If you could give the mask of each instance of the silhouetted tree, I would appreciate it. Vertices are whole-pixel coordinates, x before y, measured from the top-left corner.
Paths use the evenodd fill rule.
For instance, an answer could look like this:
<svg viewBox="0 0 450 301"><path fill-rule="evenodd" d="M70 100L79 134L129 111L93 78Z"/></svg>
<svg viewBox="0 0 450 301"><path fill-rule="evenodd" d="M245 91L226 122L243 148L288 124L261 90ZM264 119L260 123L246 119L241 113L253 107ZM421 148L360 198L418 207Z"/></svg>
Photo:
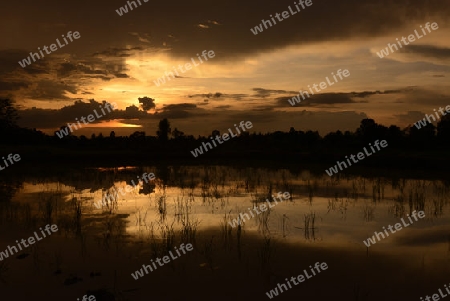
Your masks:
<svg viewBox="0 0 450 301"><path fill-rule="evenodd" d="M437 136L439 140L445 144L450 144L450 115L445 115L447 116L442 117L440 121L438 122L437 127Z"/></svg>
<svg viewBox="0 0 450 301"><path fill-rule="evenodd" d="M170 123L167 118L165 118L159 122L159 127L158 125L159 130L157 131L157 135L159 140L164 142L168 140L169 135L171 132Z"/></svg>
<svg viewBox="0 0 450 301"><path fill-rule="evenodd" d="M387 137L386 137L388 141L388 145L392 147L393 146L398 146L403 144L404 142L404 134L398 126L391 125L388 129Z"/></svg>
<svg viewBox="0 0 450 301"><path fill-rule="evenodd" d="M343 140L343 133L339 130L333 133L326 134L324 138L323 138L325 142L331 144L329 145L341 144Z"/></svg>
<svg viewBox="0 0 450 301"><path fill-rule="evenodd" d="M109 137L112 139L114 139L116 136L114 131L111 131Z"/></svg>
<svg viewBox="0 0 450 301"><path fill-rule="evenodd" d="M18 116L17 110L14 105L15 105L14 101L13 101L9 99L0 99L0 131L5 130L7 130L16 127L16 121L17 121L19 117Z"/></svg>
<svg viewBox="0 0 450 301"><path fill-rule="evenodd" d="M177 139L183 137L184 137L184 132L180 131L176 128L175 128L172 133L172 137L175 139Z"/></svg>
<svg viewBox="0 0 450 301"><path fill-rule="evenodd" d="M371 141L377 138L376 136L377 124L373 119L366 119L368 118L361 120L360 126L357 130L356 132L357 136L361 137L362 138L364 142Z"/></svg>
<svg viewBox="0 0 450 301"><path fill-rule="evenodd" d="M213 130L212 133L212 137L215 138L216 136L220 136L220 131L218 130Z"/></svg>
<svg viewBox="0 0 450 301"><path fill-rule="evenodd" d="M409 135L410 139L410 140L413 144L414 145L420 149L428 148L431 147L435 137L436 128L432 123L428 123L425 127L418 129L414 126L410 127Z"/></svg>
<svg viewBox="0 0 450 301"><path fill-rule="evenodd" d="M129 136L130 140L134 140L143 141L145 140L145 131L136 131Z"/></svg>
<svg viewBox="0 0 450 301"><path fill-rule="evenodd" d="M67 125L62 125L64 126L60 126L60 130L54 132L54 137L57 137L57 132L60 132L60 135L64 136L61 138L64 139L66 137L72 136L72 132L70 130ZM68 135L66 136L62 133L66 133L65 132L67 128Z"/></svg>

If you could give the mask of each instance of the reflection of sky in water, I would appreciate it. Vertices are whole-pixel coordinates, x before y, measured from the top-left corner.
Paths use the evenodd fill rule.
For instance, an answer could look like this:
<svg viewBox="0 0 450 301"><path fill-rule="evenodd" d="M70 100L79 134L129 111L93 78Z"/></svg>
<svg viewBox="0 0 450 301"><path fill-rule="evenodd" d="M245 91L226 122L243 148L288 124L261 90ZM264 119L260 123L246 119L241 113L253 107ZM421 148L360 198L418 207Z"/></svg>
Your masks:
<svg viewBox="0 0 450 301"><path fill-rule="evenodd" d="M18 261L12 270L15 285L14 294L23 286L22 279L30 286L47 287L61 299L67 299L66 287L61 286L62 281L76 275L88 279L87 273L100 271L102 284L96 287L109 286L117 269L121 285L126 288L131 300L146 300L153 294L166 300L166 296L179 293L179 300L185 299L184 292L198 286L197 278L204 284L203 290L211 289L210 296L218 291L220 295L231 290L242 292L257 299L269 289L284 281L285 277L298 275L307 265L326 261L330 268L317 279L312 279L303 286L286 293L301 296L329 296L317 300L412 300L430 293L443 285L450 272L448 264L450 259L449 192L444 183L412 180L365 179L358 177L338 180L328 177L314 177L308 171L295 175L285 171L278 171L213 167L183 167L176 169L145 168L146 172L154 172L157 180L143 187L148 194L139 194L138 188L118 198L118 213L126 223L120 226L109 241L107 222L110 215L94 207L93 202L102 199L102 189L108 189L113 185L124 188L130 180L142 175L143 169L128 167L120 169L92 169L86 174L76 171L58 182L47 180L39 183L27 180L12 201L36 205L52 198L68 204L74 198L83 202L83 232L87 240L84 252L82 240L74 237L56 236L40 245L43 249L37 255L46 257L41 266L53 266L45 276L35 279L31 260L27 269L18 268L24 261ZM150 234L161 235L160 226L173 227L177 239L181 239L182 213L188 206L189 220L197 229L194 253L184 259L177 259L176 264L186 265L186 271L179 267L174 271L169 267L136 282L129 275L154 256ZM231 213L233 219L253 206L252 199L265 200L269 191L274 195L279 191L289 191L294 200L276 204L271 210L267 224L270 233L261 232L261 213L244 223L239 246L237 239L237 228L232 229L232 239L225 245L222 235L225 214ZM378 242L368 249L362 242L389 225L397 223L411 211L423 209L426 217ZM271 239L270 273L260 273L264 234ZM52 287L48 284L55 280L53 258L61 251L63 255L62 268L64 274ZM29 233L14 233L7 231L2 237L5 246L19 237L26 237ZM210 271L206 248L214 235L212 259L214 272ZM315 215L314 231L304 229L306 215ZM164 291L164 286L170 277L179 290ZM80 282L72 287L74 296L80 297ZM160 211L165 199L166 217L162 224ZM87 280L83 284L87 287L94 283ZM229 287L223 291L223 283L230 283ZM371 293L367 299L361 297L367 292ZM357 299L355 291L362 288Z"/></svg>
<svg viewBox="0 0 450 301"><path fill-rule="evenodd" d="M293 201L285 201L276 205L271 209L268 220L268 227L271 235L295 242L313 242L320 245L333 245L366 249L362 241L373 235L375 231L381 232L382 228L397 223L411 211L422 206L427 216L377 242L375 248L379 250L391 248L414 247L442 248L442 244L448 244L449 222L445 217L449 215L448 192L444 185L437 182L419 181L413 180L404 182L403 193L403 204L398 200L400 193L399 187L395 188L385 179L371 181L367 179L353 178L335 183L330 177L314 178L306 171L297 176L284 172L269 173L260 170L258 175L251 176L267 179L275 178L278 182L273 185L272 194L276 194L286 183L294 197ZM160 221L158 202L165 198L166 218L165 222L173 225L175 230L181 229L181 222L177 218L180 212L180 206L188 206L190 221L197 224L199 231L221 227L226 213L235 219L240 212L250 214L248 209L253 207L252 201L257 193L260 199L267 195L267 184L256 185L247 193L242 185L244 176L229 176L218 185L212 181L212 186L201 188L202 184L197 173L194 180L197 186L193 191L194 202L190 196L191 190L167 185L164 191L157 181L152 194L139 194L139 185L130 192L120 196L118 200L119 208L117 212L129 214L126 230L128 234L142 234ZM74 197L85 201L85 214L100 214L101 210L95 209L91 202L101 200L103 191L86 189L79 191L59 183L50 183L38 184L24 183L23 189L16 195L15 200L22 202L36 200L36 195L60 190L67 202ZM258 215L253 211L255 216L244 223L243 230L260 234L262 214ZM305 215L315 213L314 231L310 229L305 231ZM125 192L126 181L117 181L113 184ZM121 170L133 170L132 166ZM209 195L204 199L201 193ZM278 180L284 178L283 185ZM216 190L219 195L212 196ZM190 173L196 169L189 168ZM312 203L309 197L312 192ZM421 193L424 199L421 204Z"/></svg>

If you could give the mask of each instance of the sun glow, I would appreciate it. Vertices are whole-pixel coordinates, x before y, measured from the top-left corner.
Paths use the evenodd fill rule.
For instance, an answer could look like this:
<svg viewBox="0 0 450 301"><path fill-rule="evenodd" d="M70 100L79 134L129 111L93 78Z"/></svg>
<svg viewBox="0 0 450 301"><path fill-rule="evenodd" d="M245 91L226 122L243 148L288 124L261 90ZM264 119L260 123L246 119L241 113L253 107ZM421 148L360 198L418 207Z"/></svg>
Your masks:
<svg viewBox="0 0 450 301"><path fill-rule="evenodd" d="M99 123L93 124L88 125L90 126L86 126L83 128L111 128L115 127L130 128L138 128L143 127L140 125L124 123L119 120L110 120L112 121L107 121Z"/></svg>

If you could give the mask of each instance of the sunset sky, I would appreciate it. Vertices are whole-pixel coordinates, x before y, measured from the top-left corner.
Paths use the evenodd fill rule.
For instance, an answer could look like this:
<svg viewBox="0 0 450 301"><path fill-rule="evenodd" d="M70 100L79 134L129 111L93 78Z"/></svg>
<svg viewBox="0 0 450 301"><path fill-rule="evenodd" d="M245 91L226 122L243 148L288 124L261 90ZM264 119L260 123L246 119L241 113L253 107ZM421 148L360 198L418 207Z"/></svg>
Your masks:
<svg viewBox="0 0 450 301"><path fill-rule="evenodd" d="M23 0L18 2L8 1L0 5L3 15L0 21L0 96L14 99L22 107L20 125L52 133L62 125L93 112L101 101L115 102L119 108L112 116L115 120L78 131L76 135L102 132L106 136L113 129L118 134L129 134L137 130L146 131L147 135L154 135L160 118L168 118L173 127L192 135L208 135L215 129L225 131L242 120L251 121L255 132L286 131L292 126L297 130L317 130L322 134L337 130L354 130L363 118L369 117L386 126L395 124L403 128L439 108L450 105L449 79L450 75L450 6L443 0L389 0L376 1L372 0L314 1L312 6L255 35L249 30L276 13L283 13L294 1L154 1L147 2L120 16L115 11L127 3L122 0L99 1L83 0L72 2L49 0ZM312 98L292 107L287 100L309 85L319 84L339 69L348 69L351 75ZM79 31L80 38L24 68L17 64L39 47L48 46L69 31ZM427 22L438 24L438 29L382 59L376 54L390 43L412 34ZM176 66L190 62L205 50L214 50L215 57L158 87L153 82ZM148 112L126 107L138 106L141 97L155 98L154 106L150 103ZM81 100L89 105L73 104Z"/></svg>

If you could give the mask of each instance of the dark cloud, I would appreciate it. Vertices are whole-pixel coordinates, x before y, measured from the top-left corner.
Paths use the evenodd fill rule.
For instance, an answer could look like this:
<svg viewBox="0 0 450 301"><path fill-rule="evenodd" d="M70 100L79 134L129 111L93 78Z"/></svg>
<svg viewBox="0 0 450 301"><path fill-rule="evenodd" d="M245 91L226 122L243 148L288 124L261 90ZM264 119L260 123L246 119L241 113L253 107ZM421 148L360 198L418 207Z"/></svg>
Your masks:
<svg viewBox="0 0 450 301"><path fill-rule="evenodd" d="M446 48L429 45L408 45L408 47L405 47L400 50L403 53L413 54L417 54L425 57L429 57L443 59L449 59L450 57L450 48Z"/></svg>
<svg viewBox="0 0 450 301"><path fill-rule="evenodd" d="M328 104L326 105L333 104L341 104L350 103L354 103L356 102L351 99L351 96L345 93L328 93L324 94L318 94L312 95L309 99L312 104Z"/></svg>
<svg viewBox="0 0 450 301"><path fill-rule="evenodd" d="M374 95L391 94L397 94L411 90L411 88L407 89L399 90L386 90L382 92L377 90L378 91L370 91L356 92L352 92L350 93L351 97L359 98L363 98Z"/></svg>
<svg viewBox="0 0 450 301"><path fill-rule="evenodd" d="M183 103L181 104L173 104L165 106L156 113L152 114L142 111L135 105L130 106L123 110L115 110L95 122L107 120L119 120L126 123L141 125L144 131L153 132L159 120L167 118L181 130L188 134L194 134L199 133L198 125L209 125L200 127L200 134L208 134L209 128L216 128L223 131L242 120L252 122L254 127L251 131L266 132L280 130L287 130L292 126L298 129L307 130L317 130L323 134L336 130L336 124L340 125L339 130L355 130L363 118L367 118L367 114L352 112L333 112L289 111L276 111L269 108L262 108L250 111L240 111L232 110L227 106L221 106L212 110L205 110L194 104ZM104 108L105 101L99 102L92 100L85 102L79 100L59 110L41 109L28 109L19 111L20 115L20 125L32 128L43 129L56 129L67 123L74 123L76 118L92 114L94 109L101 114L99 110L101 104ZM322 122L327 119L331 122Z"/></svg>
<svg viewBox="0 0 450 301"><path fill-rule="evenodd" d="M71 63L62 63L58 69L57 68L57 73L58 77L66 77L72 73L74 71L78 69L76 65Z"/></svg>
<svg viewBox="0 0 450 301"><path fill-rule="evenodd" d="M219 92L215 92L217 93L212 94L214 93L202 94L193 94L188 96L188 97L193 98L197 97L206 98L220 98L223 94Z"/></svg>
<svg viewBox="0 0 450 301"><path fill-rule="evenodd" d="M36 108L21 110L19 112L20 118L18 123L22 126L32 128L58 128L67 123L75 123L77 118L85 117L91 114L94 114L95 109L99 115L103 115L100 109L100 106L105 107L106 101L98 102L92 99L87 102L83 102L82 100L77 100L71 105L66 106L60 109L44 109ZM95 119L94 123L100 122L113 116L114 111L111 113L107 113L107 115L101 119Z"/></svg>
<svg viewBox="0 0 450 301"><path fill-rule="evenodd" d="M316 106L338 104L351 103L355 103L357 102L351 99L351 94L347 93L331 93L317 94L312 95L308 98L305 92L304 95L305 99L303 100L302 96L300 95L301 102L299 103L296 102L295 106L302 107ZM287 106L285 105L291 106L288 100L297 95L289 96L280 97L276 98L276 103L280 105Z"/></svg>
<svg viewBox="0 0 450 301"><path fill-rule="evenodd" d="M252 90L256 92L256 94L252 96L254 96L264 98L272 95L273 94L287 94L298 93L298 91L294 91L278 90L272 90L261 88L253 88Z"/></svg>
<svg viewBox="0 0 450 301"><path fill-rule="evenodd" d="M214 93L202 94L196 94L188 95L189 98L206 98L209 100L216 100L214 101L221 100L229 99L242 100L240 99L250 96L247 94L226 94L218 92Z"/></svg>
<svg viewBox="0 0 450 301"><path fill-rule="evenodd" d="M155 108L156 107L155 103L155 99L144 96L146 97L138 98L139 103L141 104L141 108L145 111L148 111Z"/></svg>
<svg viewBox="0 0 450 301"><path fill-rule="evenodd" d="M102 57L113 57L122 58L131 56L133 51L139 50L143 50L145 48L140 47L136 46L138 47L124 48L110 48L103 51L97 52L96 52L92 55L95 57L97 56Z"/></svg>
<svg viewBox="0 0 450 301"><path fill-rule="evenodd" d="M74 85L51 81L51 80L39 80L36 86L28 90L28 97L38 100L66 100L70 98L64 95L67 91L73 94L77 94L77 87Z"/></svg>
<svg viewBox="0 0 450 301"><path fill-rule="evenodd" d="M17 90L21 88L26 88L30 85L28 83L18 82L0 82L0 91L8 91Z"/></svg>
<svg viewBox="0 0 450 301"><path fill-rule="evenodd" d="M17 69L22 69L22 68L18 63L18 61L20 61L25 58L30 54L25 51L21 50L7 49L9 50L0 50L0 66L1 64L0 74L4 74L9 73Z"/></svg>
<svg viewBox="0 0 450 301"><path fill-rule="evenodd" d="M100 76L89 76L90 79L100 79L104 81L110 81L111 79L111 78L106 76L102 76L98 75Z"/></svg>
<svg viewBox="0 0 450 301"><path fill-rule="evenodd" d="M407 113L403 114L394 114L394 118L395 117L401 122L404 124L411 124L415 123L419 120L424 118L425 113L418 111L408 111Z"/></svg>
<svg viewBox="0 0 450 301"><path fill-rule="evenodd" d="M192 9L201 10L201 15L186 13L185 9L173 10L173 6L184 5L181 0L169 2L159 2L157 10L144 6L117 20L116 24L111 24L116 30L118 36L129 35L128 31L120 30L120 26L124 26L132 18L136 28L140 28L148 24L148 19L152 20L152 24L159 24L150 28L153 45L166 45L172 55L188 57L204 49L212 49L217 53L216 60L233 58L263 51L271 51L292 45L326 41L331 39L339 40L382 36L392 31L414 26L423 21L428 21L431 15L435 21L445 20L450 12L450 8L435 0L427 1L411 0L387 1L357 0L341 1L313 1L313 5L265 30L256 36L249 30L260 24L262 19L268 20L270 15L288 10L288 6L294 7L293 1L264 2L263 6L260 1L252 0L230 4L225 2L212 3L205 0L194 0L191 4ZM113 7L123 6L123 1L119 0L108 3ZM220 26L206 20L201 16L210 16L209 20L217 20ZM168 36L180 37L177 41L167 40ZM324 25L323 20L328 21Z"/></svg>
<svg viewBox="0 0 450 301"><path fill-rule="evenodd" d="M156 115L160 118L164 118L181 119L192 117L198 113L200 109L201 110L203 111L203 109L198 108L197 105L188 103L183 103L179 104L173 104L164 106Z"/></svg>
<svg viewBox="0 0 450 301"><path fill-rule="evenodd" d="M313 94L309 93L309 99L305 93L303 94L305 98L304 100L300 95L301 102L299 103L296 102L295 106L301 107L316 106L339 104L350 103L368 103L368 100L358 101L354 100L354 98L367 98L374 95L402 94L403 95L414 92L417 90L414 86L395 90L375 91L349 92L351 93L331 93ZM294 95L284 96L275 98L276 105L287 106L292 106L289 102L293 97L298 97L298 92Z"/></svg>
<svg viewBox="0 0 450 301"><path fill-rule="evenodd" d="M400 0L396 1L350 0L344 1L322 0L313 0L313 5L265 30L256 36L249 30L260 24L262 19L268 20L270 15L287 11L289 6L295 9L293 0L267 1L252 0L229 3L225 1L213 2L205 0L192 0L187 6L185 1L178 0L144 4L120 17L114 12L127 2L122 0L114 0L92 4L91 0L79 0L76 6L68 10L65 3L52 0L43 0L40 7L35 7L32 0L24 0L19 3L5 3L4 11L20 11L23 18L23 26L28 28L29 37L22 45L26 43L33 47L44 44L43 29L35 24L34 16L38 14L41 20L48 20L45 32L47 43L62 35L62 29L58 24L69 24L81 33L81 38L60 51L93 53L97 56L121 58L130 57L130 52L153 48L168 50L170 54L179 57L190 58L203 49L214 50L217 55L214 60L229 60L239 57L247 57L253 54L276 49L282 49L288 46L334 40L361 39L384 36L388 33L407 28L417 28L417 25L432 20L440 24L446 21L450 12L450 7L439 0ZM33 8L24 10L23 6Z"/></svg>
<svg viewBox="0 0 450 301"><path fill-rule="evenodd" d="M63 78L72 76L76 76L79 78L99 78L103 80L109 80L115 77L118 78L129 78L129 76L122 71L126 70L125 63L122 59L115 59L111 62L112 61L105 61L101 58L86 58L84 59L74 60L71 62L65 62L58 64L57 73L58 78Z"/></svg>

